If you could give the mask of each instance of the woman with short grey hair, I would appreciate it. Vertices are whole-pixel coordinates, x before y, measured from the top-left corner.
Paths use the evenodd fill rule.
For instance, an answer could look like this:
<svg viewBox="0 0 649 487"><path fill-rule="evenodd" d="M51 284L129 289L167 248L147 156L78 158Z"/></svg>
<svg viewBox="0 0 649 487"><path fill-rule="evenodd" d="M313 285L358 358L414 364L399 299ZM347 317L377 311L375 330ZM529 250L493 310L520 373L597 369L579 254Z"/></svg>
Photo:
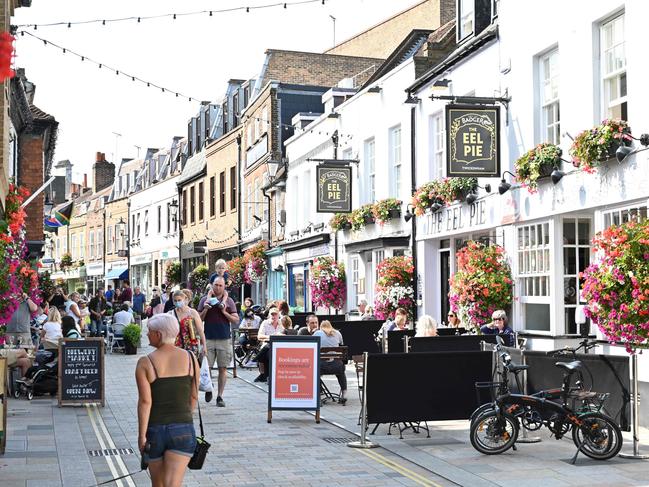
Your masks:
<svg viewBox="0 0 649 487"><path fill-rule="evenodd" d="M480 328L481 333L487 335L500 335L504 341L506 346L511 347L515 346L515 339L513 331L508 325L507 315L505 311L500 309L501 310L495 310L492 314L492 322L484 325Z"/></svg>

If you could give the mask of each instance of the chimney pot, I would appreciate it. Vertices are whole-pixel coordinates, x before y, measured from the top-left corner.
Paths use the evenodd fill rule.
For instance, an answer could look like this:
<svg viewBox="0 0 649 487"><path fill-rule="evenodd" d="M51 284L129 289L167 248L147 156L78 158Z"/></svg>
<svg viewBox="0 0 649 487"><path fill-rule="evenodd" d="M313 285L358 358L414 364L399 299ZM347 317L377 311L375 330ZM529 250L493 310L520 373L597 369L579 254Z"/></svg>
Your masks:
<svg viewBox="0 0 649 487"><path fill-rule="evenodd" d="M96 152L96 162L101 162L104 158L104 154L101 152Z"/></svg>
<svg viewBox="0 0 649 487"><path fill-rule="evenodd" d="M87 186L87 173L84 173L83 180L83 187L86 188Z"/></svg>

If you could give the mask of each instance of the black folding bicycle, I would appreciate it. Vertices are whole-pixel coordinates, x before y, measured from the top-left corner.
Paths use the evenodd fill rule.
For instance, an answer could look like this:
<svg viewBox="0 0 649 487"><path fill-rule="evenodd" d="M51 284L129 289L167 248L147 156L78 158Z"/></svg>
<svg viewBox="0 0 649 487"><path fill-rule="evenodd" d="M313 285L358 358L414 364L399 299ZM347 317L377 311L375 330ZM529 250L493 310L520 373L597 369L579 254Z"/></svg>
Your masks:
<svg viewBox="0 0 649 487"><path fill-rule="evenodd" d="M498 395L493 403L486 406L481 413L475 414L471 423L470 438L473 448L484 454L500 454L513 447L518 437L520 427L518 418L533 418L533 423L546 426L554 435L556 439L560 439L570 431L577 450L572 460L574 464L580 451L592 459L607 460L617 455L622 447L622 432L614 420L600 412L587 409L575 410L569 406L571 391L571 377L583 367L580 361L567 362L559 362L555 365L564 370L559 403L539 395L512 394L508 390ZM523 370L528 367L504 363L505 375L511 369Z"/></svg>

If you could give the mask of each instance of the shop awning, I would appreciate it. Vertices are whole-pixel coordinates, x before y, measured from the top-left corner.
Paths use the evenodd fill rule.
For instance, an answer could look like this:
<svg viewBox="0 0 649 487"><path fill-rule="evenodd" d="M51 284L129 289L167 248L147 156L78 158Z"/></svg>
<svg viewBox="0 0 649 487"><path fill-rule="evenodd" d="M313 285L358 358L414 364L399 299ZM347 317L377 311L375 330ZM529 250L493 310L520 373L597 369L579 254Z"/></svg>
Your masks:
<svg viewBox="0 0 649 487"><path fill-rule="evenodd" d="M126 279L128 276L128 268L123 268L118 268L112 269L106 274L105 279L120 279L118 280Z"/></svg>

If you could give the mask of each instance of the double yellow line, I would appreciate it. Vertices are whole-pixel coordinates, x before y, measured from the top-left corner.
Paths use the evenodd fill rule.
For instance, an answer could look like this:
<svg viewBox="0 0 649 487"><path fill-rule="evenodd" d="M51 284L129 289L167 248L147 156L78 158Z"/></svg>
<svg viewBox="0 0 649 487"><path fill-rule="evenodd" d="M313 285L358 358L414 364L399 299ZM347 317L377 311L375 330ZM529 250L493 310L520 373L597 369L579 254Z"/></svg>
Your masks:
<svg viewBox="0 0 649 487"><path fill-rule="evenodd" d="M419 485L430 487L442 487L441 485L399 464L372 450L356 450L364 454L373 460L397 472L413 481Z"/></svg>

